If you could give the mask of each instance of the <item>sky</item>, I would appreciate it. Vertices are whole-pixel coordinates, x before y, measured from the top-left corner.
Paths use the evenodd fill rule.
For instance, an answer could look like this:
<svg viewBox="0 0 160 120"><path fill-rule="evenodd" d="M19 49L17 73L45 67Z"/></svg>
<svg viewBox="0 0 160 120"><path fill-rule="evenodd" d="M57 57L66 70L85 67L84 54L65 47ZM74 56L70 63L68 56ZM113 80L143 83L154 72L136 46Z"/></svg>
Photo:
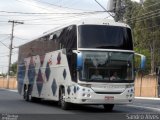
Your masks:
<svg viewBox="0 0 160 120"><path fill-rule="evenodd" d="M94 11L103 11L103 9L94 1L96 0L0 0L0 73L6 73L8 68L9 50L11 31L12 24L7 21L11 20L15 20L20 22L24 22L24 24L16 24L14 28L14 34L13 47L11 63L13 63L17 61L18 55L18 46L30 41L41 35L45 32L49 30L62 25L73 21L78 19L92 17L100 17L105 18L110 16L106 13L97 14L93 13ZM98 2L106 8L107 6L108 0L97 0ZM11 13L13 12L21 12L19 13ZM92 13L85 13L87 12L92 12ZM28 13L33 13L31 14L26 14ZM35 13L39 13L40 14L35 14ZM75 14L75 13L79 13L80 14Z"/></svg>

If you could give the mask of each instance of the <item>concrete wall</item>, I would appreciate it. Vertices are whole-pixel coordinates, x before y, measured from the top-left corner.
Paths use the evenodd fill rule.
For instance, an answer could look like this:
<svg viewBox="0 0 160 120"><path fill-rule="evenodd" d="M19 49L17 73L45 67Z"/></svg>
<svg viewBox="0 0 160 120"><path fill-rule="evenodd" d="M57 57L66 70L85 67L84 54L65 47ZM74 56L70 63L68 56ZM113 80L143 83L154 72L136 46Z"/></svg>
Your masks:
<svg viewBox="0 0 160 120"><path fill-rule="evenodd" d="M135 96L151 97L158 97L158 88L157 90L158 84L157 79L155 75L146 75L148 76L143 76L141 79L141 76L137 77L135 81ZM16 77L11 77L9 81L9 88L12 89L17 89L17 82ZM7 78L1 77L0 78L0 88L7 88Z"/></svg>
<svg viewBox="0 0 160 120"><path fill-rule="evenodd" d="M16 77L10 77L9 82L9 88L12 89L17 89L17 82ZM0 88L7 88L7 78L5 77L0 77Z"/></svg>

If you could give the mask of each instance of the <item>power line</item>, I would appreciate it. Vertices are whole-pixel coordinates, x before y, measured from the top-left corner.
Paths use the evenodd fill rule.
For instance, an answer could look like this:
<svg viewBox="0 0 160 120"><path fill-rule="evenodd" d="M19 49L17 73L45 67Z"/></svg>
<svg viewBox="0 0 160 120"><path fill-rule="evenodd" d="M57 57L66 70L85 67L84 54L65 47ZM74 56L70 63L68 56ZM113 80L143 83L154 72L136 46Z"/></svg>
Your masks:
<svg viewBox="0 0 160 120"><path fill-rule="evenodd" d="M148 18L142 19L141 19L135 22L139 22L146 20L158 17L160 17L160 15L156 16L152 17L154 16L152 16ZM131 22L130 20L130 23L134 22L134 21Z"/></svg>
<svg viewBox="0 0 160 120"><path fill-rule="evenodd" d="M57 20L66 20L66 16L61 16L59 17L55 16L57 17L44 18L40 18L32 19L22 20L25 21L30 21L43 20L54 20L52 19L56 20L59 19ZM67 18L73 18L83 16L87 16L85 15L73 15L71 16L67 16ZM94 14L93 12L92 14ZM62 19L60 19L60 18L61 18Z"/></svg>
<svg viewBox="0 0 160 120"><path fill-rule="evenodd" d="M0 43L4 46L9 49L9 47L5 44L1 41L3 41L9 38L7 37L5 38L1 40L0 39Z"/></svg>
<svg viewBox="0 0 160 120"><path fill-rule="evenodd" d="M10 55L2 55L4 56L0 56L1 57L8 57Z"/></svg>
<svg viewBox="0 0 160 120"><path fill-rule="evenodd" d="M75 8L77 9L74 8L66 7L58 5L51 3L46 2L37 0L33 0L40 3L48 4L48 5L60 8L62 8L70 10L79 10L84 11L83 9L79 9ZM84 10L86 11L90 11L92 10Z"/></svg>
<svg viewBox="0 0 160 120"><path fill-rule="evenodd" d="M31 16L35 17L36 15L36 17L41 16L39 17L48 16L48 14L12 14L12 15L13 16L17 16L21 17L26 16L26 17ZM8 17L9 15L9 17L12 16L9 14L0 14L0 16Z"/></svg>
<svg viewBox="0 0 160 120"><path fill-rule="evenodd" d="M9 66L0 66L0 68L7 67Z"/></svg>
<svg viewBox="0 0 160 120"><path fill-rule="evenodd" d="M31 24L27 23L29 24L25 23L24 25L62 25L60 24L40 24L42 23L36 24Z"/></svg>
<svg viewBox="0 0 160 120"><path fill-rule="evenodd" d="M8 39L9 36L5 37L5 38L0 40L0 41L4 41L4 40Z"/></svg>
<svg viewBox="0 0 160 120"><path fill-rule="evenodd" d="M7 21L0 21L1 22L9 22Z"/></svg>
<svg viewBox="0 0 160 120"><path fill-rule="evenodd" d="M32 19L22 20L20 21L25 21L25 25L61 25L61 23L58 24L57 22L55 23L46 24L38 23L39 22L33 23L34 22L30 23L27 23L27 21L35 21L40 20L38 21L44 20L42 21L47 20L45 21L50 20L54 21L52 20L56 21L57 21L57 20L62 22L62 20L64 24L64 21L68 22L70 18L77 18L81 17L85 17L88 15L76 15L72 16L68 16L66 20L66 17L61 17L61 19L56 17L56 18L51 17L53 18L42 18ZM89 15L94 15L94 13L93 13ZM96 12L95 14L97 14Z"/></svg>
<svg viewBox="0 0 160 120"><path fill-rule="evenodd" d="M45 17L41 18L29 19L24 20L26 19L22 20L19 21L26 21L25 24L27 21L31 21L44 20L42 21L47 20L54 20L55 21L56 20L61 21L59 20L63 21L62 20L68 21L69 20L66 20L70 18L73 18L84 17L82 16L87 17L85 16L90 15L88 14L86 15L87 14L82 14L80 15L75 15L65 16L61 16L57 17L56 15L56 17L44 18ZM96 13L91 13L89 14L91 15L98 14ZM68 18L66 19L66 16ZM32 23L33 23L33 22L32 21ZM36 23L37 23L37 22L36 21Z"/></svg>
<svg viewBox="0 0 160 120"><path fill-rule="evenodd" d="M137 31L141 31L147 29L151 29L157 27L159 27L160 25L155 25L155 26L143 28L144 29L137 29Z"/></svg>
<svg viewBox="0 0 160 120"><path fill-rule="evenodd" d="M69 3L69 6L73 6L79 2L81 2L80 0L72 0L72 2L70 2L70 3L68 2L67 3ZM67 6L64 5L63 6L67 7ZM82 9L79 9L79 10L82 10ZM87 10L87 11L90 11L90 10ZM69 8L69 7L68 7ZM84 11L84 10L83 11Z"/></svg>
<svg viewBox="0 0 160 120"><path fill-rule="evenodd" d="M130 21L137 19L138 18L139 19L145 17L145 15L152 13L155 14L159 14L158 11L159 13L160 9L156 9L158 10L151 11L141 15L140 17L129 18L129 20L132 20ZM148 16L150 16L149 14Z"/></svg>
<svg viewBox="0 0 160 120"><path fill-rule="evenodd" d="M4 54L2 55L6 54L5 55L9 53L7 52L4 52L0 53L0 55Z"/></svg>
<svg viewBox="0 0 160 120"><path fill-rule="evenodd" d="M37 16L35 17L40 16L46 16L54 14L52 15L59 15L57 14L62 15L75 15L73 14L78 15L82 15L95 14L104 13L107 11L95 11L93 12L87 12L73 13L53 13L49 14L51 13L47 14L49 13L45 14L46 13L42 14L44 13L41 14L37 13L39 14L35 13L35 14L30 13L32 14L28 13L27 14L19 13L11 13L7 14L3 15L5 14L0 14L0 16L6 16L4 17L8 16L11 16L10 14L12 14L12 16L21 16L20 17L24 16L28 16L26 17L31 16L35 16L33 17Z"/></svg>
<svg viewBox="0 0 160 120"><path fill-rule="evenodd" d="M19 39L26 41L30 40L28 39L22 38L15 36L13 37Z"/></svg>
<svg viewBox="0 0 160 120"><path fill-rule="evenodd" d="M1 35L11 35L9 34L0 34Z"/></svg>
<svg viewBox="0 0 160 120"><path fill-rule="evenodd" d="M111 16L113 17L113 15L104 8L97 0L94 0L101 8Z"/></svg>
<svg viewBox="0 0 160 120"><path fill-rule="evenodd" d="M46 16L47 15L48 17L48 14L40 14L42 15L38 14L12 14L13 17L14 16L18 16L22 17L23 16L28 16L26 17L31 16L35 16L33 17L37 16L35 17L40 16ZM8 17L12 16L9 14L0 14L0 16L6 16L4 17L8 16L6 17L10 16Z"/></svg>
<svg viewBox="0 0 160 120"><path fill-rule="evenodd" d="M142 20L144 16L148 14L155 13L153 14L157 13L157 15L160 9L158 9L156 10L150 11L141 15L140 17L134 17L127 19L130 21L134 21L136 19L140 19L141 18ZM146 8L157 5L158 4L160 4L160 2L159 2L157 3L156 3L146 7L144 6ZM131 8L133 9L137 7L136 5L135 7ZM148 16L150 16L149 14ZM128 7L128 6L127 5L127 7Z"/></svg>
<svg viewBox="0 0 160 120"><path fill-rule="evenodd" d="M28 14L26 15L31 14L37 14L41 15L46 14L44 15L57 14L55 15L60 14L83 14L96 13L103 13L108 11L99 11L85 12L76 12L70 13L72 12L68 12L64 13L66 12L60 13L53 12L55 13L52 12L48 13L43 13L45 12L41 13L36 12L38 13L30 12L17 12L13 11L15 12L9 11L0 11L2 13L16 14Z"/></svg>
<svg viewBox="0 0 160 120"><path fill-rule="evenodd" d="M157 3L156 3L146 7L144 6L145 9L151 7L152 6L156 6L154 5L160 4L160 2L159 2ZM146 2L145 4L147 4Z"/></svg>
<svg viewBox="0 0 160 120"><path fill-rule="evenodd" d="M60 0L59 0L55 3L58 4L60 4L58 5L62 4L62 1L64 2L65 1L65 2L69 0ZM36 1L38 0L34 0Z"/></svg>
<svg viewBox="0 0 160 120"><path fill-rule="evenodd" d="M35 7L45 10L49 10L46 8L42 7L31 4L28 4L34 7ZM20 2L24 5L25 5L27 4L23 2L25 1L16 0L16 1Z"/></svg>
<svg viewBox="0 0 160 120"><path fill-rule="evenodd" d="M139 18L135 20L138 21L144 20L150 18L154 18L154 16L158 15L159 17L160 14L158 13L154 13L156 14L152 14L150 15L142 17L144 18ZM132 20L130 21L135 21L133 20Z"/></svg>
<svg viewBox="0 0 160 120"><path fill-rule="evenodd" d="M0 53L2 55L3 54L3 56L0 56L0 57L9 56L8 52L6 52L4 53ZM12 55L15 54L19 53L18 52L18 50L16 51L12 51Z"/></svg>
<svg viewBox="0 0 160 120"><path fill-rule="evenodd" d="M2 42L0 40L0 43L4 46L9 49L9 47Z"/></svg>

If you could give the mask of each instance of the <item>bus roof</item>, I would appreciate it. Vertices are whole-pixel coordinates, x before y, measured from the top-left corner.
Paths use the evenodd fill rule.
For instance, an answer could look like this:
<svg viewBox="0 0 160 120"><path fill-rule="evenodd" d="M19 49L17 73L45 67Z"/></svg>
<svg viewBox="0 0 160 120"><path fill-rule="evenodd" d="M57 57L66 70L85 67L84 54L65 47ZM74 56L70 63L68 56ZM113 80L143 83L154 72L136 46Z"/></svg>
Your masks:
<svg viewBox="0 0 160 120"><path fill-rule="evenodd" d="M20 47L25 45L26 44L27 44L42 37L46 36L53 33L54 32L61 29L71 25L78 25L76 26L83 25L104 25L113 26L126 27L130 28L127 24L119 22L115 22L114 20L105 18L89 18L91 19L85 18L87 19L83 19L75 21L74 21L70 23L57 27L45 32L43 33L45 34L43 34L29 42L26 43L20 46Z"/></svg>
<svg viewBox="0 0 160 120"><path fill-rule="evenodd" d="M41 37L45 36L49 34L50 34L55 31L71 25L78 25L76 26L83 25L106 25L115 26L126 27L130 28L127 24L118 22L113 21L115 20L104 18L89 18L91 19L85 18L87 19L83 19L71 22L72 23L66 24L61 26L50 30L44 33Z"/></svg>

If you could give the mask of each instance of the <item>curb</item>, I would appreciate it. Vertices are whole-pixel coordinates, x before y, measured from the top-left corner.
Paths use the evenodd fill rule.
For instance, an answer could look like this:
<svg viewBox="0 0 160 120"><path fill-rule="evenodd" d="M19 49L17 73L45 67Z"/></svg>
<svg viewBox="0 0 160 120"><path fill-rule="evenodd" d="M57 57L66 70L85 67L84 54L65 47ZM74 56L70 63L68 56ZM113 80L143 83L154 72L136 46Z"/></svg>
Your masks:
<svg viewBox="0 0 160 120"><path fill-rule="evenodd" d="M135 99L140 99L153 100L160 100L160 98L150 97L135 97Z"/></svg>
<svg viewBox="0 0 160 120"><path fill-rule="evenodd" d="M14 92L18 92L18 90L17 89L13 90L15 89L11 89L1 88L1 90L4 90Z"/></svg>

